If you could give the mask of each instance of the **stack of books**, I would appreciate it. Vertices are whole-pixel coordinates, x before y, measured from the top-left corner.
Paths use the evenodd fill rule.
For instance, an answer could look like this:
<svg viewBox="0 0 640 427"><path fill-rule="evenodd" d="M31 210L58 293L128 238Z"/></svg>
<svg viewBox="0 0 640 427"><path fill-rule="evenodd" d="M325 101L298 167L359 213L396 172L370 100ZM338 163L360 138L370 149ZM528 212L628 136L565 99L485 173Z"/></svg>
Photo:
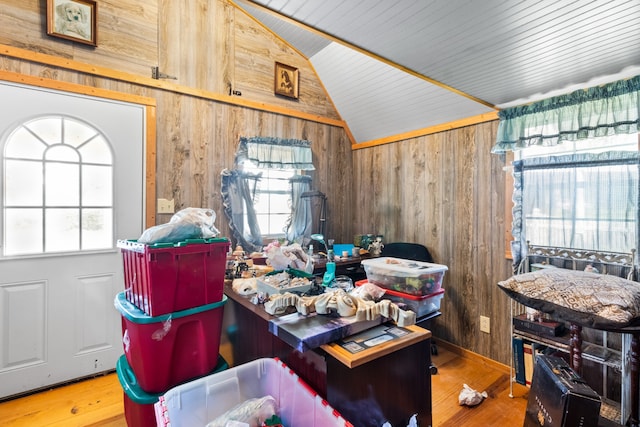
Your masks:
<svg viewBox="0 0 640 427"><path fill-rule="evenodd" d="M552 355L557 354L557 350L540 343L518 336L513 336L513 351L515 375L516 382L530 387L536 359L540 355ZM564 323L546 319L538 320L529 320L526 314L524 314L513 317L514 329L518 332L523 332L531 335L550 338L562 336L565 331Z"/></svg>

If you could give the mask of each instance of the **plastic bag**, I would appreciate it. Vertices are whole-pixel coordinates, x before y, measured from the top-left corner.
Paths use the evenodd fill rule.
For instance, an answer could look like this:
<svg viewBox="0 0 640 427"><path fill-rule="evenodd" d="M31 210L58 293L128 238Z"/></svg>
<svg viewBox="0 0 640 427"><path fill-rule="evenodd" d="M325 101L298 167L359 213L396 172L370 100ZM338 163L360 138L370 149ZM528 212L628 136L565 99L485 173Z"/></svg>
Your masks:
<svg viewBox="0 0 640 427"><path fill-rule="evenodd" d="M203 239L215 237L220 233L214 225L216 214L212 209L200 208L186 208L173 215L168 223L154 226L146 229L138 240L139 243L151 244L158 243L175 243L190 239Z"/></svg>
<svg viewBox="0 0 640 427"><path fill-rule="evenodd" d="M272 396L268 395L263 397L249 399L235 406L206 425L206 427L224 427L232 421L244 423L251 427L259 427L267 419L278 413L278 407L275 400Z"/></svg>
<svg viewBox="0 0 640 427"><path fill-rule="evenodd" d="M417 420L417 414L415 414L410 418L408 426L406 427L418 427ZM390 423L389 422L385 422L382 427L392 427Z"/></svg>
<svg viewBox="0 0 640 427"><path fill-rule="evenodd" d="M369 282L365 282L360 286L358 286L349 292L352 296L358 297L364 300L369 301L379 301L382 297L385 294L386 290L374 284Z"/></svg>
<svg viewBox="0 0 640 427"><path fill-rule="evenodd" d="M270 265L276 270L283 270L289 267L300 270L303 270L308 256L299 244L295 243L284 247L277 242L273 242L265 247L265 253Z"/></svg>
<svg viewBox="0 0 640 427"><path fill-rule="evenodd" d="M459 396L459 405L475 406L481 403L484 399L488 397L488 395L485 390L481 393L473 389L466 384L463 384L463 388Z"/></svg>

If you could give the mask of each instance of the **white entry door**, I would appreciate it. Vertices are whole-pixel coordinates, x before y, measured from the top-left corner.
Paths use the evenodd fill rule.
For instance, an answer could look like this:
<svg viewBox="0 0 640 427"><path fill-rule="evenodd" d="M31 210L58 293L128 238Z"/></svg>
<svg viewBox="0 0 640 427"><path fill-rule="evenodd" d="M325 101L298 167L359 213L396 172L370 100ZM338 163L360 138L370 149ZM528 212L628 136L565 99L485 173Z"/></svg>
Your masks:
<svg viewBox="0 0 640 427"><path fill-rule="evenodd" d="M14 395L113 369L117 359L123 352L120 314L114 306L114 296L124 288L121 256L116 245L116 240L137 238L143 230L145 119L145 106L4 82L0 83L0 398Z"/></svg>

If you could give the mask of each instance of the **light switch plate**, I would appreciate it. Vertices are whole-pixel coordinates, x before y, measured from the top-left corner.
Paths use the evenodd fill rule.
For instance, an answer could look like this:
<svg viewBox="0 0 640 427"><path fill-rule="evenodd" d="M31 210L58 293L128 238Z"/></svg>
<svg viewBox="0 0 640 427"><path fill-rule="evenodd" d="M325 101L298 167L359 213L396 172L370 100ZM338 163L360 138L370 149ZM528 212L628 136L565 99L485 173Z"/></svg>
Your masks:
<svg viewBox="0 0 640 427"><path fill-rule="evenodd" d="M170 200L164 199L158 199L157 202L157 212L160 214L173 214L175 211L174 203L174 199Z"/></svg>
<svg viewBox="0 0 640 427"><path fill-rule="evenodd" d="M485 316L480 316L480 330L481 332L490 333L490 318Z"/></svg>

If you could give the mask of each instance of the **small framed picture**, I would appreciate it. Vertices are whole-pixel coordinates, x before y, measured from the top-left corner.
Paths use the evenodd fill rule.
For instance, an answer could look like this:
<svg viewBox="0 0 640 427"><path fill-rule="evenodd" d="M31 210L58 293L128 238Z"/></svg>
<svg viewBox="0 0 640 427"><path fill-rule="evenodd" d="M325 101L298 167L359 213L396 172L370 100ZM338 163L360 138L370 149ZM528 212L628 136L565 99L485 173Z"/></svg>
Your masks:
<svg viewBox="0 0 640 427"><path fill-rule="evenodd" d="M53 36L69 40L94 46L97 46L97 5L95 0L47 0L47 34Z"/></svg>
<svg viewBox="0 0 640 427"><path fill-rule="evenodd" d="M275 64L275 78L274 91L276 95L280 95L296 99L299 97L299 69L277 62Z"/></svg>

